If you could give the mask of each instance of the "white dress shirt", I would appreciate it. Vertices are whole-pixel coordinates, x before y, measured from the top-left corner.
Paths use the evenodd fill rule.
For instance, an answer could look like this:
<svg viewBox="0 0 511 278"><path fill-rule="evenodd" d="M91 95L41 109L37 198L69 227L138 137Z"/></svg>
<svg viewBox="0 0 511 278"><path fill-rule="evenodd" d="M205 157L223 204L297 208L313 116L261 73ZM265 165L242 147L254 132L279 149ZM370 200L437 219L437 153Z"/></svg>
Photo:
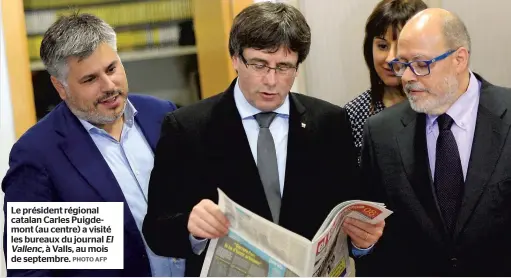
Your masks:
<svg viewBox="0 0 511 278"><path fill-rule="evenodd" d="M289 94L282 105L272 112L278 113L269 128L274 140L276 152L281 196L282 196L284 188L286 163L287 157L287 150L289 123L289 109L290 111ZM234 94L235 104L242 119L242 123L246 134L255 163L257 163L257 142L260 128L254 116L262 111L254 107L247 101L242 92L237 81L234 88ZM196 239L190 234L189 238L192 246L193 252L200 255L205 249L207 241L206 239L200 240Z"/></svg>
<svg viewBox="0 0 511 278"><path fill-rule="evenodd" d="M289 114L290 104L288 95L282 105L273 111L278 114L277 115L271 124L269 128L273 138L275 145L279 178L281 197L284 190L285 174L287 155L288 132L289 128ZM246 99L241 91L237 82L234 88L234 97L236 106L240 115L255 163L257 164L257 142L260 128L254 116L262 111L251 105Z"/></svg>

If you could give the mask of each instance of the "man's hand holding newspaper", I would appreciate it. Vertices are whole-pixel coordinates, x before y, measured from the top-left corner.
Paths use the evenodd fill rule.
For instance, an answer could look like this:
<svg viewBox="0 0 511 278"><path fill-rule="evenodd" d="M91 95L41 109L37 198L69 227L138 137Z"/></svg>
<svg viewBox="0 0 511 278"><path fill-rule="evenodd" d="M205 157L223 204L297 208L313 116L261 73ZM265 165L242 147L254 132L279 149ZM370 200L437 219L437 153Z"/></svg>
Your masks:
<svg viewBox="0 0 511 278"><path fill-rule="evenodd" d="M379 239L382 235L385 224L384 220L375 224L369 223L349 217L347 217L343 224L344 232L350 237L352 242L357 248L362 249L366 249L374 245Z"/></svg>
<svg viewBox="0 0 511 278"><path fill-rule="evenodd" d="M382 234L384 226L384 219L392 213L383 204L354 200L341 203L331 211L314 237L311 241L255 214L247 210L230 199L218 188L219 196L218 206L209 200L203 200L195 206L189 217L188 228L193 237L211 239L203 266L201 276L257 276L261 277L282 276L345 276L354 270L350 264L347 237L349 235L354 245L360 249L364 249L370 247L376 243Z"/></svg>
<svg viewBox="0 0 511 278"><path fill-rule="evenodd" d="M210 200L204 199L195 206L194 207L189 217L188 225L188 229L192 236L199 238L205 238L210 239L219 238L227 235L230 224L228 220L220 209L218 205L214 203Z"/></svg>
<svg viewBox="0 0 511 278"><path fill-rule="evenodd" d="M194 237L212 239L219 238L227 235L230 223L220 209L218 205L209 200L205 199L194 207L190 215L188 223L188 230ZM383 229L385 225L384 220L375 224L368 223L349 217L343 223L344 232L351 238L352 242L357 248L364 249L371 247L377 242L383 233Z"/></svg>

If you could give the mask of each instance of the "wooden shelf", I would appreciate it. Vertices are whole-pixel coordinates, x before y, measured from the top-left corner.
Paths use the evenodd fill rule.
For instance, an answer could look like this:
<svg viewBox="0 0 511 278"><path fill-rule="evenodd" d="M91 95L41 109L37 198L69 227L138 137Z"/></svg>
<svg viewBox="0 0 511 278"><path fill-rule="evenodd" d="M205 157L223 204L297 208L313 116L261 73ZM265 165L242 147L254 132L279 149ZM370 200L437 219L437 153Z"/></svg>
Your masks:
<svg viewBox="0 0 511 278"><path fill-rule="evenodd" d="M140 61L143 60L165 58L179 56L187 55L196 54L197 52L196 46L174 46L170 47L166 47L145 49L132 51L118 52L122 62ZM36 61L30 64L32 71L43 70L46 69L41 61Z"/></svg>

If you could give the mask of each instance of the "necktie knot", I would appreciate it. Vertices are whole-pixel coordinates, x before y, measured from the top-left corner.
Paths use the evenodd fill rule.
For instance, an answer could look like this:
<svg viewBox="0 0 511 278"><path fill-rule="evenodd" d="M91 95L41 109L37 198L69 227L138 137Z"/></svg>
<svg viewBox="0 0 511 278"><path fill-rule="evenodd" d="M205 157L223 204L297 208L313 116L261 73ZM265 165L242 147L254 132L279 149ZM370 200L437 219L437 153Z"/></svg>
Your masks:
<svg viewBox="0 0 511 278"><path fill-rule="evenodd" d="M437 120L439 128L439 130L450 130L451 127L454 122L454 120L447 114L443 114L439 116Z"/></svg>
<svg viewBox="0 0 511 278"><path fill-rule="evenodd" d="M255 118L258 123L260 128L269 128L270 125L276 116L278 114L274 112L264 112L254 115Z"/></svg>

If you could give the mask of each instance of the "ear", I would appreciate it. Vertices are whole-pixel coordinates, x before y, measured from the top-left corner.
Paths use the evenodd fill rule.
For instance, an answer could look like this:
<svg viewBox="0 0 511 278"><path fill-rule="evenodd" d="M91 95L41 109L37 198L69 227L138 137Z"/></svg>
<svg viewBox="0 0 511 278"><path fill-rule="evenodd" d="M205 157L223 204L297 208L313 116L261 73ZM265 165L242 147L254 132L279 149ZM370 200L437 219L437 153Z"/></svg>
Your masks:
<svg viewBox="0 0 511 278"><path fill-rule="evenodd" d="M54 87L57 91L61 99L64 100L67 98L67 95L64 84L55 77L53 76L50 77L52 83Z"/></svg>
<svg viewBox="0 0 511 278"><path fill-rule="evenodd" d="M464 71L468 68L469 62L470 53L468 51L465 47L461 47L454 53L454 59L457 72L460 73Z"/></svg>
<svg viewBox="0 0 511 278"><path fill-rule="evenodd" d="M231 56L231 62L233 67L236 72L238 72L238 69L241 62L242 64L242 62L239 57L235 54Z"/></svg>

